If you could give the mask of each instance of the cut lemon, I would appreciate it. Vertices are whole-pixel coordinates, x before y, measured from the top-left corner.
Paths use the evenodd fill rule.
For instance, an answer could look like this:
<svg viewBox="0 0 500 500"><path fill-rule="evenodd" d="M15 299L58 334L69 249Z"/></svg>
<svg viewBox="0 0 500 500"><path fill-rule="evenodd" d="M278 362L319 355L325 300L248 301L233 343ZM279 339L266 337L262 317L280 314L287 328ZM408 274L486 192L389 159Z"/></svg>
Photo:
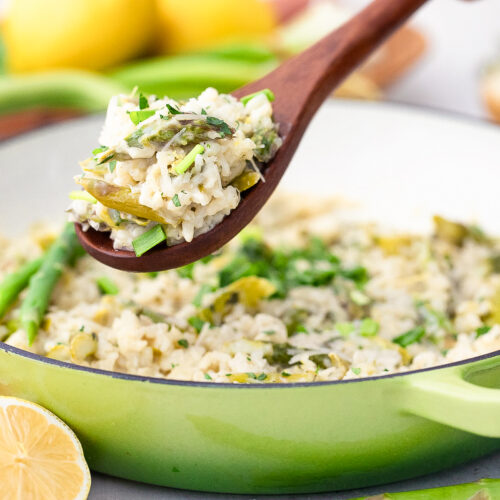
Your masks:
<svg viewBox="0 0 500 500"><path fill-rule="evenodd" d="M84 457L82 448L76 436L67 425L49 411L34 403L11 397L0 397L0 499L19 500L29 499L52 500L85 500L88 496L91 481L89 470Z"/></svg>

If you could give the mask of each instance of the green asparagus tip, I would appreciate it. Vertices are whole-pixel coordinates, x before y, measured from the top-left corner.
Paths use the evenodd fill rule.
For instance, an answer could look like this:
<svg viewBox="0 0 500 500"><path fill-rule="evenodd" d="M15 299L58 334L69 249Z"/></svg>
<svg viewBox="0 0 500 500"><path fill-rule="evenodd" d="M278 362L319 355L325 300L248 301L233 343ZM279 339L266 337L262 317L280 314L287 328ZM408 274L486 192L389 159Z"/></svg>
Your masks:
<svg viewBox="0 0 500 500"><path fill-rule="evenodd" d="M23 324L23 329L25 330L27 337L29 346L32 346L38 332L39 327L36 321L24 321Z"/></svg>

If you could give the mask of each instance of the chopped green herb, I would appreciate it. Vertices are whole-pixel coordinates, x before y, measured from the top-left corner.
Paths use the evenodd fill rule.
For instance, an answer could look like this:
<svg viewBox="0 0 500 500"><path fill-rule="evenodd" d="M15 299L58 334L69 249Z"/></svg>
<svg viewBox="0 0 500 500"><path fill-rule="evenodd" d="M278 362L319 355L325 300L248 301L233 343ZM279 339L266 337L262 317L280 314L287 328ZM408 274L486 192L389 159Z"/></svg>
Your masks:
<svg viewBox="0 0 500 500"><path fill-rule="evenodd" d="M180 110L175 108L169 104L166 105L166 106L170 113L173 115L181 114L181 112Z"/></svg>
<svg viewBox="0 0 500 500"><path fill-rule="evenodd" d="M284 371L280 374L284 377L290 377L291 375L291 374L285 371Z"/></svg>
<svg viewBox="0 0 500 500"><path fill-rule="evenodd" d="M352 290L350 293L350 297L353 302L357 305L359 306L363 306L368 305L371 301L369 297L360 291L358 290Z"/></svg>
<svg viewBox="0 0 500 500"><path fill-rule="evenodd" d="M106 146L101 146L97 148L95 148L92 152L92 153L94 156L107 150L109 148Z"/></svg>
<svg viewBox="0 0 500 500"><path fill-rule="evenodd" d="M149 104L147 97L145 96L141 93L139 97L139 106L140 110L142 110L148 108Z"/></svg>
<svg viewBox="0 0 500 500"><path fill-rule="evenodd" d="M325 369L332 365L327 354L319 354L317 355L313 355L309 356L309 359L316 365L317 369Z"/></svg>
<svg viewBox="0 0 500 500"><path fill-rule="evenodd" d="M181 206L181 203L179 199L178 194L175 194L173 198L172 199L174 206L179 207Z"/></svg>
<svg viewBox="0 0 500 500"><path fill-rule="evenodd" d="M203 108L202 107L201 114L203 115L207 115L207 111Z"/></svg>
<svg viewBox="0 0 500 500"><path fill-rule="evenodd" d="M83 332L85 327L83 326L85 325L82 325L79 330L79 332Z"/></svg>
<svg viewBox="0 0 500 500"><path fill-rule="evenodd" d="M202 319L196 316L193 316L188 319L188 323L198 332L196 333L200 333L205 323Z"/></svg>
<svg viewBox="0 0 500 500"><path fill-rule="evenodd" d="M224 138L225 136L229 136L233 135L231 129L227 123L222 120L218 118L210 116L206 118L206 122L210 125L212 125L218 127L221 138Z"/></svg>
<svg viewBox="0 0 500 500"><path fill-rule="evenodd" d="M119 293L119 289L117 285L108 277L104 276L97 279L96 283L101 293L108 295L116 295Z"/></svg>
<svg viewBox="0 0 500 500"><path fill-rule="evenodd" d="M275 100L275 96L273 92L269 89L264 89L257 92L248 95L241 98L240 101L245 105L252 99L258 95L263 94L266 96L269 101L269 102L273 102Z"/></svg>
<svg viewBox="0 0 500 500"><path fill-rule="evenodd" d="M249 356L246 357L247 361L251 361L251 357Z"/></svg>
<svg viewBox="0 0 500 500"><path fill-rule="evenodd" d="M276 333L275 330L267 330L262 332L266 335L274 335Z"/></svg>
<svg viewBox="0 0 500 500"><path fill-rule="evenodd" d="M304 325L300 324L295 327L295 333L304 333L308 334L309 333L307 329Z"/></svg>
<svg viewBox="0 0 500 500"><path fill-rule="evenodd" d="M142 110L138 111L130 111L129 114L131 121L136 125L149 118L155 114L155 110Z"/></svg>
<svg viewBox="0 0 500 500"><path fill-rule="evenodd" d="M213 380L211 376L207 373L205 373L204 376L205 379L208 380Z"/></svg>
<svg viewBox="0 0 500 500"><path fill-rule="evenodd" d="M202 304L202 300L204 296L205 295L213 291L213 287L212 286L207 284L203 284L200 288L198 292L192 302L196 307L200 307Z"/></svg>
<svg viewBox="0 0 500 500"><path fill-rule="evenodd" d="M290 361L293 356L287 351L294 348L290 344L286 343L280 344L272 344L272 353L268 354L264 356L267 362L271 365L278 365L284 368L290 366Z"/></svg>
<svg viewBox="0 0 500 500"><path fill-rule="evenodd" d="M357 367L352 367L351 370L354 374L359 375L361 373L361 369Z"/></svg>
<svg viewBox="0 0 500 500"><path fill-rule="evenodd" d="M73 200L80 200L85 201L92 204L96 204L97 203L97 199L95 198L89 193L85 191L81 190L77 191L73 191L69 193L69 198Z"/></svg>
<svg viewBox="0 0 500 500"><path fill-rule="evenodd" d="M253 379L257 379L257 377L255 373L251 372L248 372L246 373L249 378Z"/></svg>
<svg viewBox="0 0 500 500"><path fill-rule="evenodd" d="M266 379L267 379L267 374L263 373L261 373L258 377L257 375L257 380L262 381Z"/></svg>
<svg viewBox="0 0 500 500"><path fill-rule="evenodd" d="M353 323L349 322L339 322L341 323L336 323L334 327L336 331L342 335L343 336L347 336L353 332L354 332L356 328Z"/></svg>
<svg viewBox="0 0 500 500"><path fill-rule="evenodd" d="M185 173L188 169L194 162L197 155L204 153L205 149L201 144L197 144L175 167L175 170L179 175Z"/></svg>
<svg viewBox="0 0 500 500"><path fill-rule="evenodd" d="M159 272L149 272L145 274L150 278L154 279L155 278L159 275Z"/></svg>
<svg viewBox="0 0 500 500"><path fill-rule="evenodd" d="M483 325L483 326L477 328L476 331L476 338L477 338L487 333L491 330L492 327L487 325Z"/></svg>
<svg viewBox="0 0 500 500"><path fill-rule="evenodd" d="M379 325L377 322L370 318L366 318L361 321L359 333L363 336L367 337L374 336L378 333L379 329Z"/></svg>
<svg viewBox="0 0 500 500"><path fill-rule="evenodd" d="M424 337L425 333L425 328L421 326L417 326L416 328L412 329L393 339L393 343L400 345L402 347L406 347L414 343L418 342Z"/></svg>
<svg viewBox="0 0 500 500"><path fill-rule="evenodd" d="M185 339L181 339L177 341L178 345L184 348L188 348L188 344L189 345L187 340Z"/></svg>
<svg viewBox="0 0 500 500"><path fill-rule="evenodd" d="M164 230L162 226L158 224L132 241L133 248L137 257L141 256L154 247L166 240L166 235Z"/></svg>
<svg viewBox="0 0 500 500"><path fill-rule="evenodd" d="M109 170L112 174L113 173L116 167L117 162L118 161L114 160L109 163Z"/></svg>

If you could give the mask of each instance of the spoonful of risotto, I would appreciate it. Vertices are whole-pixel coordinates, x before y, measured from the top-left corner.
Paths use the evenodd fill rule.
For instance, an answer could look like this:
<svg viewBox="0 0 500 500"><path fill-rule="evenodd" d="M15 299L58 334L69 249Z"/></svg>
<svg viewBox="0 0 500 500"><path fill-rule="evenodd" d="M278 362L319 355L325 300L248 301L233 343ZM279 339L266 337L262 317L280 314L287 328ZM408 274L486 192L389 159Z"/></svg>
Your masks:
<svg viewBox="0 0 500 500"><path fill-rule="evenodd" d="M427 0L376 0L350 21L298 56L288 61L266 76L228 95L220 94L210 87L198 97L182 102L137 93L116 96L111 99L100 139L101 146L94 149L91 157L81 163L83 173L75 180L84 190L71 192L70 220L76 223L77 234L84 248L99 261L122 270L142 272L165 270L182 266L213 253L240 232L253 218L273 193L289 164L309 123L321 104L341 81L373 52L380 43Z"/></svg>

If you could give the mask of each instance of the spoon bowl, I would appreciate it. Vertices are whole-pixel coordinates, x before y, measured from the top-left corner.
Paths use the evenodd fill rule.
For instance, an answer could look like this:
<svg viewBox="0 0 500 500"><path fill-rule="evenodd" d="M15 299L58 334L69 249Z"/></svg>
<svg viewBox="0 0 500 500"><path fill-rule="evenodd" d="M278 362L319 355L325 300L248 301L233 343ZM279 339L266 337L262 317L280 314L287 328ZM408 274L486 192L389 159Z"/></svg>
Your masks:
<svg viewBox="0 0 500 500"><path fill-rule="evenodd" d="M345 24L299 55L291 59L266 76L235 91L233 95L238 98L266 88L272 90L276 97L273 106L274 119L280 126L280 135L283 142L275 157L262 168L263 181L242 194L240 204L217 225L209 231L198 236L190 242L185 242L172 246L158 246L138 258L134 252L114 249L108 234L90 229L84 232L80 224L76 224L77 234L83 246L90 255L108 266L127 271L140 272L150 272L177 268L195 261L216 251L240 232L257 214L275 190L287 168L312 118L322 103L340 83L427 0L376 0Z"/></svg>

